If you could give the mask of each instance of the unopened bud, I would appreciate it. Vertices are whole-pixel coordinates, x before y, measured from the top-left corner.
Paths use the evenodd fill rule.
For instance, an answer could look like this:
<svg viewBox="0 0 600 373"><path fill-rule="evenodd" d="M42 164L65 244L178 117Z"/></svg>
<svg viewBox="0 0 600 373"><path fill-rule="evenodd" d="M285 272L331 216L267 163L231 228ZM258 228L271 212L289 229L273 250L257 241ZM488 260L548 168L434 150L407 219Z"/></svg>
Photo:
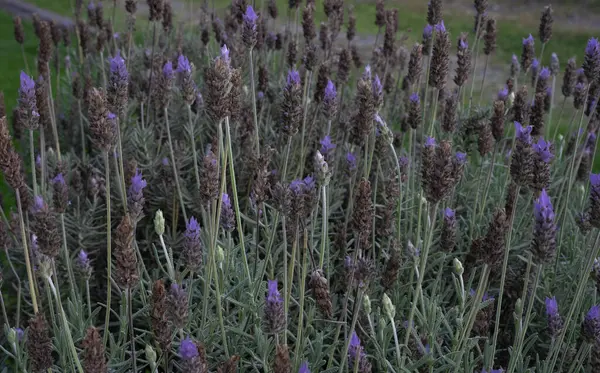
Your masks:
<svg viewBox="0 0 600 373"><path fill-rule="evenodd" d="M371 308L371 304L370 299L368 295L364 295L363 300L363 307L366 314L370 314L372 309Z"/></svg>
<svg viewBox="0 0 600 373"><path fill-rule="evenodd" d="M145 348L145 355L147 360L149 364L152 368L154 370L156 363L157 355L151 345L147 344Z"/></svg>
<svg viewBox="0 0 600 373"><path fill-rule="evenodd" d="M462 264L459 259L455 258L454 258L453 262L453 266L455 274L459 276L462 276L464 272L464 268Z"/></svg>
<svg viewBox="0 0 600 373"><path fill-rule="evenodd" d="M218 265L219 263L219 266L223 263L225 259L225 255L224 250L219 244L217 247L216 256L215 258L217 262Z"/></svg>
<svg viewBox="0 0 600 373"><path fill-rule="evenodd" d="M154 224L155 230L158 235L161 236L164 234L165 228L165 220L162 212L159 208L159 210L157 210L155 215Z"/></svg>
<svg viewBox="0 0 600 373"><path fill-rule="evenodd" d="M12 328L8 330L7 335L7 339L9 343L9 344L13 345L16 343L17 339L17 333L15 329L13 328Z"/></svg>
<svg viewBox="0 0 600 373"><path fill-rule="evenodd" d="M388 295L384 293L383 296L383 308L385 312L390 319L394 319L396 311L395 307L392 302Z"/></svg>

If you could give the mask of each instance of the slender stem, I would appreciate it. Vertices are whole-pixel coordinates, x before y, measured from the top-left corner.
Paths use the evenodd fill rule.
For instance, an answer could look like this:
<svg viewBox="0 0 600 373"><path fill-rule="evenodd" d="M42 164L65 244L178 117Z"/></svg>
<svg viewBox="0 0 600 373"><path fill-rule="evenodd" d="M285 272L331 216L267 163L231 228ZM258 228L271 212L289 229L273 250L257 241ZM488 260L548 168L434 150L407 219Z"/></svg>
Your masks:
<svg viewBox="0 0 600 373"><path fill-rule="evenodd" d="M41 183L40 195L44 194L46 190L46 153L45 146L46 148L45 141L45 132L43 129L39 131L40 149L40 162L41 176L40 185Z"/></svg>
<svg viewBox="0 0 600 373"><path fill-rule="evenodd" d="M181 189L179 179L173 147L173 144L171 136L168 113L168 110L165 106L164 112L166 127L168 138L169 149L171 158L171 163L175 181L180 204L183 216L186 223L188 222L187 214L186 213L185 206Z"/></svg>
<svg viewBox="0 0 600 373"><path fill-rule="evenodd" d="M30 260L26 233L23 215L23 211L20 193L18 189L14 191L16 194L17 206L19 215L19 219L21 234L21 239L24 251L24 255L28 279L29 285L30 294L32 302L34 313L38 313L39 309L38 308L37 300L36 291L34 286L35 282L33 275L32 266Z"/></svg>
<svg viewBox="0 0 600 373"><path fill-rule="evenodd" d="M169 276L172 281L175 281L175 276L174 267L164 241L163 235L159 235L159 237L167 263Z"/></svg>
<svg viewBox="0 0 600 373"><path fill-rule="evenodd" d="M565 106L567 99L566 95L563 99L560 110L558 119L557 124L554 131L552 143L556 143L556 140L560 126L560 124L563 114Z"/></svg>
<svg viewBox="0 0 600 373"><path fill-rule="evenodd" d="M321 250L319 262L319 269L323 269L327 239L328 234L327 227L328 222L327 203L327 185L323 185L322 188L322 229L321 246Z"/></svg>
<svg viewBox="0 0 600 373"><path fill-rule="evenodd" d="M494 357L496 352L496 348L499 329L502 303L507 270L508 266L508 262L511 246L510 248L511 242L513 229L513 225L516 207L512 211L509 221L508 237L506 241L506 247L504 253L501 277L497 304L494 330L492 342L492 357L490 361L494 361ZM517 185L516 192L517 200L519 195L520 189L520 185ZM517 206L517 202L515 200L515 206Z"/></svg>
<svg viewBox="0 0 600 373"><path fill-rule="evenodd" d="M153 29L152 36L152 45L150 63L151 64L149 81L148 90L148 97L150 97L152 90L153 79L154 71L154 58L156 43L156 34L157 22L153 20L152 25ZM148 119L149 115L150 101L148 98L148 104L146 110L146 116Z"/></svg>
<svg viewBox="0 0 600 373"><path fill-rule="evenodd" d="M433 103L432 118L429 127L429 137L433 137L435 122L437 113L437 109L439 97L439 91L437 88L433 90L433 95L434 95L433 99Z"/></svg>
<svg viewBox="0 0 600 373"><path fill-rule="evenodd" d="M192 119L192 113L191 106L187 103L188 118L190 138L193 153L193 157L194 173L196 181L197 192L199 191L201 186L200 182L199 171L197 156L196 144L195 137L194 133L195 133L193 124Z"/></svg>
<svg viewBox="0 0 600 373"><path fill-rule="evenodd" d="M130 333L131 353L133 372L137 372L137 365L135 347L134 323L133 320L133 311L132 292L131 287L127 287L127 298L128 320Z"/></svg>
<svg viewBox="0 0 600 373"><path fill-rule="evenodd" d="M103 345L106 347L108 339L111 308L112 278L111 279L112 269L111 228L111 206L110 183L110 175L109 156L107 151L103 152L104 158L106 189L106 214L107 226L106 230L107 264L107 292L104 335L103 338Z"/></svg>
<svg viewBox="0 0 600 373"><path fill-rule="evenodd" d="M65 223L64 213L61 213L60 216L61 220L61 224L63 245L62 244L63 250L63 259L65 262L65 266L67 267L67 271L69 280L69 286L73 302L78 300L75 290L75 278L72 270L71 261L68 250Z"/></svg>
<svg viewBox="0 0 600 373"><path fill-rule="evenodd" d="M126 215L128 208L126 199L127 197L126 190L126 186L123 157L124 157L122 146L122 140L120 119L118 115L116 119L117 126L116 131L117 135L118 157L118 164L119 166L117 175L118 179L118 184L122 188L123 208Z"/></svg>
<svg viewBox="0 0 600 373"><path fill-rule="evenodd" d="M86 160L87 155L86 144L86 138L83 119L82 109L81 104L81 100L77 98L78 109L78 113L80 129L81 140L82 152L81 158L84 165L87 163Z"/></svg>
<svg viewBox="0 0 600 373"><path fill-rule="evenodd" d="M552 124L552 117L554 105L555 90L556 80L556 76L555 74L552 78L551 96L550 99L550 108L548 116L548 124L546 127L546 131L545 135L546 139L548 139L550 135L550 128Z"/></svg>
<svg viewBox="0 0 600 373"><path fill-rule="evenodd" d="M87 303L88 317L91 317L92 312L91 307L91 298L90 293L89 278L86 278L85 287L86 285L86 295Z"/></svg>
<svg viewBox="0 0 600 373"><path fill-rule="evenodd" d="M311 71L308 71L305 76L304 79L303 105L303 118L302 122L301 145L301 152L299 173L302 175L304 171L305 159L304 160L305 154L305 148L306 126L306 122L308 107L308 95L311 77Z"/></svg>
<svg viewBox="0 0 600 373"><path fill-rule="evenodd" d="M286 152L285 157L284 164L281 181L283 183L285 183L285 181L287 174L288 163L291 149L292 136L288 136L288 140L286 148Z"/></svg>
<svg viewBox="0 0 600 373"><path fill-rule="evenodd" d="M487 195L489 188L491 179L495 166L495 160L498 150L499 146L497 143L494 148L494 151L492 155L491 162L489 166L485 184L484 183L484 188L483 197L481 201L481 207L479 210L479 215L477 221L480 221L482 217L485 208L485 204L487 199ZM475 204L475 209L479 208Z"/></svg>
<svg viewBox="0 0 600 373"><path fill-rule="evenodd" d="M34 195L39 195L39 193L37 181L37 172L35 162L35 155L34 136L33 131L31 128L29 131L29 138L30 154L31 170Z"/></svg>
<svg viewBox="0 0 600 373"><path fill-rule="evenodd" d="M432 215L430 215L430 220L431 224L429 228L428 235L423 252L420 256L419 270L416 287L413 298L411 309L409 315L404 342L404 345L407 345L409 341L418 300L418 296L422 293L422 287L427 260L432 240L437 214L439 202L432 207ZM402 364L404 361L404 353L403 355Z"/></svg>
<svg viewBox="0 0 600 373"><path fill-rule="evenodd" d="M244 242L244 235L242 227L240 210L239 205L239 200L237 190L236 180L234 166L234 161L232 147L232 142L230 130L229 117L225 117L226 139L226 143L229 161L229 168L233 195L237 226L241 250L248 282L250 285L252 282L246 252L246 248ZM258 253L254 254L258 256Z"/></svg>
<svg viewBox="0 0 600 373"><path fill-rule="evenodd" d="M210 256L212 268L215 275L215 290L216 306L219 323L221 330L221 332L223 347L225 351L225 354L228 358L230 355L228 349L226 334L223 318L221 300L221 295L219 283L218 278L218 274L215 257L214 251Z"/></svg>
<svg viewBox="0 0 600 373"><path fill-rule="evenodd" d="M295 350L296 362L295 366L298 367L301 356L300 352L303 347L304 343L303 322L304 318L305 292L306 281L300 281L299 300L299 305L298 324L296 338L296 346ZM308 251L307 243L308 237L308 233L305 228L304 233L304 237L302 261L302 279L306 278L307 274L307 269L308 265L307 261Z"/></svg>
<svg viewBox="0 0 600 373"><path fill-rule="evenodd" d="M480 93L478 103L479 106L481 103L482 98L484 90L484 85L486 77L487 70L489 61L489 55L486 54L484 69L483 76L480 89Z"/></svg>
<svg viewBox="0 0 600 373"><path fill-rule="evenodd" d="M482 16L483 15L479 14L477 20L477 28L475 34L475 41L473 44L473 48L471 54L474 54L474 58L473 71L472 76L474 77L477 69L478 58L479 52L479 48L478 48L481 37L480 33L482 29L481 26L482 20ZM473 78L471 81L471 85L469 97L469 101L468 114L470 114L472 104L474 87L475 83L475 79Z"/></svg>
<svg viewBox="0 0 600 373"><path fill-rule="evenodd" d="M78 357L77 353L72 336L70 330L69 324L64 310L62 306L61 300L50 276L49 275L46 279L58 304L59 309L63 326L64 332L67 338L69 346L69 350L71 354L73 362L74 362L77 368L78 372L82 373L84 372Z"/></svg>
<svg viewBox="0 0 600 373"><path fill-rule="evenodd" d="M398 335L394 319L390 314L390 322L392 326L395 346L397 359L398 369L401 369L402 365L401 360L401 354L399 344Z"/></svg>
<svg viewBox="0 0 600 373"><path fill-rule="evenodd" d="M253 48L250 48L249 52L250 74L252 97L253 112L253 116L255 128L256 154L258 156L260 153L260 141L259 126L257 112L255 85L254 71L253 58Z"/></svg>

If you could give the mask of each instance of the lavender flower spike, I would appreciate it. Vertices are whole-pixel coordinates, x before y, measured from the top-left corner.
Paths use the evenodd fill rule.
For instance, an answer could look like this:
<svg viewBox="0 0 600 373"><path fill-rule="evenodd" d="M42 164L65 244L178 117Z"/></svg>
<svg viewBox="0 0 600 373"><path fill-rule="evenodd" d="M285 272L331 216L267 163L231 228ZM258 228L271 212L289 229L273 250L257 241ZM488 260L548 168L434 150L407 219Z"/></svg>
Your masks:
<svg viewBox="0 0 600 373"><path fill-rule="evenodd" d="M563 324L562 318L559 314L558 305L555 297L549 298L548 297L545 299L546 313L548 320L548 324L549 332L554 339L559 333L562 330Z"/></svg>
<svg viewBox="0 0 600 373"><path fill-rule="evenodd" d="M225 231L232 231L235 226L235 218L234 213L229 195L227 193L223 193L222 198L222 205L221 216L220 220L221 226Z"/></svg>
<svg viewBox="0 0 600 373"><path fill-rule="evenodd" d="M256 27L256 22L258 18L257 14L255 12L252 6L248 5L246 11L243 16L243 21L248 24L254 26L252 27Z"/></svg>
<svg viewBox="0 0 600 373"><path fill-rule="evenodd" d="M184 264L189 269L195 271L199 269L202 263L202 243L200 239L200 226L197 220L192 216L186 225L186 230L184 234L184 238L182 254Z"/></svg>
<svg viewBox="0 0 600 373"><path fill-rule="evenodd" d="M597 38L591 38L586 46L584 60L583 65L583 70L586 77L590 82L598 78L598 74L600 73L600 44Z"/></svg>
<svg viewBox="0 0 600 373"><path fill-rule="evenodd" d="M600 228L600 173L596 174L590 174L590 182L591 186L590 191L590 205L589 210L590 220L590 224L596 228Z"/></svg>
<svg viewBox="0 0 600 373"><path fill-rule="evenodd" d="M126 68L125 61L121 56L119 51L117 51L116 55L112 58L109 59L111 79L111 81L113 80L112 75L114 75L118 80L122 81L126 81L128 78L128 72Z"/></svg>
<svg viewBox="0 0 600 373"><path fill-rule="evenodd" d="M20 74L19 103L19 118L25 127L31 130L37 129L39 124L38 121L39 114L37 113L37 109L35 89L35 83L33 79L24 72L22 70Z"/></svg>
<svg viewBox="0 0 600 373"><path fill-rule="evenodd" d="M492 369L492 370L488 372L486 369L482 369L481 373L502 373L504 372L503 369Z"/></svg>
<svg viewBox="0 0 600 373"><path fill-rule="evenodd" d="M354 154L350 152L348 152L346 156L346 162L350 171L352 171L356 169L357 167L357 163L356 158Z"/></svg>
<svg viewBox="0 0 600 373"><path fill-rule="evenodd" d="M286 82L288 86L293 85L300 85L300 76L298 71L294 70L290 70L288 73Z"/></svg>
<svg viewBox="0 0 600 373"><path fill-rule="evenodd" d="M299 369L298 373L311 373L308 367L308 361L307 363L306 361L302 363Z"/></svg>
<svg viewBox="0 0 600 373"><path fill-rule="evenodd" d="M171 61L168 61L164 64L163 69L163 73L166 79L167 78L169 80L173 78L174 73L172 63Z"/></svg>
<svg viewBox="0 0 600 373"><path fill-rule="evenodd" d="M534 149L538 154L540 158L543 162L548 163L554 158L554 156L551 151L551 143L546 141L541 137L540 137L537 143L533 144Z"/></svg>
<svg viewBox="0 0 600 373"><path fill-rule="evenodd" d="M582 324L581 333L586 340L591 343L598 343L600 340L600 305L594 305L590 309L586 315L584 320Z"/></svg>
<svg viewBox="0 0 600 373"><path fill-rule="evenodd" d="M254 10L251 6L247 6L246 11L243 16L242 40L247 48L252 48L256 45L258 32L257 31L257 21L258 17Z"/></svg>
<svg viewBox="0 0 600 373"><path fill-rule="evenodd" d="M272 334L276 334L282 331L285 326L285 322L283 304L283 299L277 287L277 280L268 280L268 291L265 304L264 315L264 325L267 333Z"/></svg>
<svg viewBox="0 0 600 373"><path fill-rule="evenodd" d="M445 25L443 20L441 20L436 26L435 24L435 29L436 33L445 33L446 31Z"/></svg>
<svg viewBox="0 0 600 373"><path fill-rule="evenodd" d="M336 88L332 81L328 80L324 93L323 102L323 110L327 118L330 119L334 117L337 111L337 102L336 104L337 93Z"/></svg>
<svg viewBox="0 0 600 373"><path fill-rule="evenodd" d="M142 173L137 169L135 175L131 179L131 183L127 195L127 200L131 215L134 220L137 220L140 216L143 210L144 203L145 201L143 193L143 189L147 186L146 180L142 178Z"/></svg>
<svg viewBox="0 0 600 373"><path fill-rule="evenodd" d="M177 65L177 73L191 73L192 71L191 65L187 57L186 57L182 54L180 54L178 58Z"/></svg>
<svg viewBox="0 0 600 373"><path fill-rule="evenodd" d="M325 136L320 142L321 146L320 153L324 156L326 157L330 152L336 148L336 144L331 143L331 137L329 136Z"/></svg>
<svg viewBox="0 0 600 373"><path fill-rule="evenodd" d="M182 359L185 360L190 360L198 356L199 355L198 350L196 345L192 340L192 339L188 337L182 341L180 346L179 349L179 353Z"/></svg>
<svg viewBox="0 0 600 373"><path fill-rule="evenodd" d="M532 126L528 126L524 127L520 123L515 121L516 137L522 141L526 143L531 144L532 139L531 138Z"/></svg>
<svg viewBox="0 0 600 373"><path fill-rule="evenodd" d="M353 331L350 341L348 351L348 365L351 370L353 370L354 364L358 364L358 372L365 373L371 371L371 366L367 359L366 354L363 347L361 346L361 342L357 335L355 331Z"/></svg>

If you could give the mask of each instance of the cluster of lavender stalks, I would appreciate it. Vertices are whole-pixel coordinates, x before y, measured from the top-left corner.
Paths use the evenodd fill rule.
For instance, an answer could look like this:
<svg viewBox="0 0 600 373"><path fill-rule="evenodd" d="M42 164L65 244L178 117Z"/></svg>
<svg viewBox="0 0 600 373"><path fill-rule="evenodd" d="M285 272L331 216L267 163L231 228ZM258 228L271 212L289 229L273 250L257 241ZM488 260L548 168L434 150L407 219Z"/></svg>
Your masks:
<svg viewBox="0 0 600 373"><path fill-rule="evenodd" d="M383 0L377 1L375 23L380 29L369 64L364 65L355 41L356 16L342 0L324 0L325 20L316 31L314 2L289 1L288 17L281 21L275 0L260 2L260 12L242 0L233 0L223 19L203 8L197 24L175 23L169 0L148 0L149 22L146 30L136 30L137 0L125 0L126 30L114 34L115 7L106 19L102 2L89 3L85 17L82 1L76 1L74 29L33 17L38 44L37 72L24 68L11 127L2 104L0 118L0 167L11 196L4 196L0 235L0 296L2 313L1 366L15 372L362 372L600 372L600 306L595 303L600 283L600 174L592 174L600 115L600 43L590 38L581 69L573 57L560 72L558 55L544 56L552 35L552 8L543 8L538 39L524 38L520 57L513 56L506 84L490 102L474 89L477 82L483 92L488 61L496 49L496 21L487 14L487 0L475 0L475 30L457 35L455 47L442 19L442 0L430 0L422 42L407 47L396 9L386 9ZM571 116L566 136L557 129L566 107ZM26 39L20 18L15 19L15 40L22 45ZM562 104L557 104L556 79L562 74ZM485 56L483 74L476 67ZM138 46L136 34L145 36Z"/></svg>

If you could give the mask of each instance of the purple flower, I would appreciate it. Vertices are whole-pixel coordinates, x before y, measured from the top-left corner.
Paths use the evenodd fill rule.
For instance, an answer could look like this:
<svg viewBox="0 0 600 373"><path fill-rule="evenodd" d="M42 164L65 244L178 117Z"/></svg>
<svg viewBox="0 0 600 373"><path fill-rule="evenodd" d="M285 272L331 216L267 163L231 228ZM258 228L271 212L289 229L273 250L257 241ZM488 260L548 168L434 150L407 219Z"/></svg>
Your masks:
<svg viewBox="0 0 600 373"><path fill-rule="evenodd" d="M222 61L224 61L228 66L230 63L230 53L228 47L227 49L227 45L223 44L220 51L221 53L220 57Z"/></svg>
<svg viewBox="0 0 600 373"><path fill-rule="evenodd" d="M400 167L405 167L409 166L410 163L410 159L406 156L401 156L400 155L399 160Z"/></svg>
<svg viewBox="0 0 600 373"><path fill-rule="evenodd" d="M327 156L328 155L330 151L334 150L336 148L336 144L332 144L330 136L326 136L320 141L321 147L320 151L323 156Z"/></svg>
<svg viewBox="0 0 600 373"><path fill-rule="evenodd" d="M47 210L48 206L46 204L44 200L41 196L38 195L34 197L34 204L32 208L33 212L36 213L38 213Z"/></svg>
<svg viewBox="0 0 600 373"><path fill-rule="evenodd" d="M517 139L518 139L526 143L531 144L532 139L531 138L532 126L529 126L523 127L519 122L515 121L514 124L515 124L516 134Z"/></svg>
<svg viewBox="0 0 600 373"><path fill-rule="evenodd" d="M587 44L585 51L586 56L593 56L598 54L600 50L600 44L597 38L591 37L593 38L590 38Z"/></svg>
<svg viewBox="0 0 600 373"><path fill-rule="evenodd" d="M315 189L316 185L314 178L311 176L306 176L303 180L303 181L306 191L310 191Z"/></svg>
<svg viewBox="0 0 600 373"><path fill-rule="evenodd" d="M435 29L436 33L445 33L446 31L446 30L443 19L436 25L435 24Z"/></svg>
<svg viewBox="0 0 600 373"><path fill-rule="evenodd" d="M19 342L23 340L24 336L24 332L22 328L17 327L15 328L14 328L16 335L18 343Z"/></svg>
<svg viewBox="0 0 600 373"><path fill-rule="evenodd" d="M163 73L166 79L171 80L173 77L174 72L173 69L172 63L171 61L167 61L164 66L163 69Z"/></svg>
<svg viewBox="0 0 600 373"><path fill-rule="evenodd" d="M423 32L423 38L424 40L428 40L431 38L433 30L433 26L429 24L428 24L424 27Z"/></svg>
<svg viewBox="0 0 600 373"><path fill-rule="evenodd" d="M335 101L337 94L336 88L332 81L328 79L327 85L325 89L324 96L324 100L327 101Z"/></svg>
<svg viewBox="0 0 600 373"><path fill-rule="evenodd" d="M256 22L258 18L258 17L254 10L252 6L248 5L245 14L243 15L243 19L244 23L252 28L256 28Z"/></svg>
<svg viewBox="0 0 600 373"><path fill-rule="evenodd" d="M590 174L590 179L591 185L593 189L598 188L600 188L600 173L596 174Z"/></svg>
<svg viewBox="0 0 600 373"><path fill-rule="evenodd" d="M436 146L436 142L435 138L427 136L426 135L426 140L424 146L427 147L434 147Z"/></svg>
<svg viewBox="0 0 600 373"><path fill-rule="evenodd" d="M590 309L586 315L583 322L582 329L582 334L585 339L589 342L598 342L600 339L600 305L593 305Z"/></svg>
<svg viewBox="0 0 600 373"><path fill-rule="evenodd" d="M528 37L523 39L523 45L526 46L526 45L533 46L534 42L534 39L531 34Z"/></svg>
<svg viewBox="0 0 600 373"><path fill-rule="evenodd" d="M119 51L117 51L116 55L112 58L109 59L110 67L110 79L111 83L118 83L127 82L128 78L128 74L124 59L121 56Z"/></svg>
<svg viewBox="0 0 600 373"><path fill-rule="evenodd" d="M496 299L492 296L491 296L486 292L485 292L482 297L482 302L490 301L494 301Z"/></svg>
<svg viewBox="0 0 600 373"><path fill-rule="evenodd" d="M459 43L459 47L461 50L465 50L468 49L468 44L467 40L463 39L460 39Z"/></svg>
<svg viewBox="0 0 600 373"><path fill-rule="evenodd" d="M264 92L262 91L258 91L257 95L257 99L260 100L262 100L264 97Z"/></svg>
<svg viewBox="0 0 600 373"><path fill-rule="evenodd" d="M308 361L307 363L306 361L302 363L299 369L298 373L311 373L308 367Z"/></svg>
<svg viewBox="0 0 600 373"><path fill-rule="evenodd" d="M108 120L112 120L111 121L116 119L116 115L114 113L110 112L108 112L107 117Z"/></svg>
<svg viewBox="0 0 600 373"><path fill-rule="evenodd" d="M506 101L507 98L509 93L507 87L504 87L498 92L497 99L502 101Z"/></svg>
<svg viewBox="0 0 600 373"><path fill-rule="evenodd" d="M454 210L450 208L446 208L444 211L444 217L450 219L455 217L455 212Z"/></svg>
<svg viewBox="0 0 600 373"><path fill-rule="evenodd" d="M364 78L362 79L370 80L371 78L371 74L372 72L371 67L370 65L366 65L362 76Z"/></svg>
<svg viewBox="0 0 600 373"><path fill-rule="evenodd" d="M348 351L348 364L350 369L352 370L355 364L362 365L364 360L366 359L366 355L362 346L361 345L361 341L354 330L351 336ZM359 370L360 372L360 367Z"/></svg>
<svg viewBox="0 0 600 373"><path fill-rule="evenodd" d="M222 204L220 222L221 222L221 226L224 230L229 231L233 230L235 225L234 219L235 219L234 213L232 207L230 198L227 193L222 193Z"/></svg>
<svg viewBox="0 0 600 373"><path fill-rule="evenodd" d="M538 59L536 58L534 58L532 62L531 67L533 71L537 71L538 67L539 69L539 64L540 64Z"/></svg>
<svg viewBox="0 0 600 373"><path fill-rule="evenodd" d="M412 103L417 104L421 101L420 100L418 93L415 92L410 95L409 99Z"/></svg>
<svg viewBox="0 0 600 373"><path fill-rule="evenodd" d="M189 74L193 71L192 70L189 60L182 54L180 54L178 58L177 65L177 73L185 73Z"/></svg>
<svg viewBox="0 0 600 373"><path fill-rule="evenodd" d="M130 192L130 194L140 194L147 185L147 184L146 180L142 178L142 175L138 168L135 174L131 179Z"/></svg>
<svg viewBox="0 0 600 373"><path fill-rule="evenodd" d="M83 267L89 265L89 259L88 255L84 250L80 250L80 251L78 255L78 263Z"/></svg>
<svg viewBox="0 0 600 373"><path fill-rule="evenodd" d="M190 360L197 357L199 355L198 350L196 345L192 340L192 339L188 337L181 342L179 349L179 353L182 359L185 360Z"/></svg>
<svg viewBox="0 0 600 373"><path fill-rule="evenodd" d="M554 220L555 214L554 216L553 206L549 197L545 189L543 189L540 194L539 198L534 202L534 216L537 222L551 222Z"/></svg>
<svg viewBox="0 0 600 373"><path fill-rule="evenodd" d="M186 230L183 236L187 239L185 240L195 241L199 241L200 237L200 226L197 220L192 216L186 225Z"/></svg>
<svg viewBox="0 0 600 373"><path fill-rule="evenodd" d="M543 81L547 80L550 76L551 74L550 70L546 67L543 67L540 72L539 79L541 79Z"/></svg>
<svg viewBox="0 0 600 373"><path fill-rule="evenodd" d="M545 302L546 310L546 314L548 317L552 317L556 315L558 315L558 307L556 299L556 297L554 296L551 298L546 297Z"/></svg>
<svg viewBox="0 0 600 373"><path fill-rule="evenodd" d="M20 76L19 101L19 105L22 111L27 115L35 115L37 109L36 104L35 85L35 81L28 75L23 71L21 71Z"/></svg>
<svg viewBox="0 0 600 373"><path fill-rule="evenodd" d="M298 71L292 69L292 70L289 71L287 75L287 84L288 86L295 85L300 85L300 76L298 72Z"/></svg>
<svg viewBox="0 0 600 373"><path fill-rule="evenodd" d="M462 152L456 152L456 157L457 161L461 164L463 164L467 162L467 154Z"/></svg>
<svg viewBox="0 0 600 373"><path fill-rule="evenodd" d="M373 94L379 97L381 97L383 93L383 88L380 79L378 75L375 75L375 77L373 80L372 84L372 88Z"/></svg>
<svg viewBox="0 0 600 373"><path fill-rule="evenodd" d="M87 11L93 11L95 10L95 6L92 0L88 5L87 9L89 10Z"/></svg>
<svg viewBox="0 0 600 373"><path fill-rule="evenodd" d="M161 160L161 164L164 166L168 166L169 165L169 161L168 157L163 157L162 162Z"/></svg>
<svg viewBox="0 0 600 373"><path fill-rule="evenodd" d="M59 173L52 179L52 183L55 184L65 185L66 184L62 173Z"/></svg>
<svg viewBox="0 0 600 373"><path fill-rule="evenodd" d="M548 163L552 160L554 156L551 151L551 144L550 142L546 142L542 137L540 137L537 143L533 144L533 147L535 151L543 162Z"/></svg>
<svg viewBox="0 0 600 373"><path fill-rule="evenodd" d="M346 162L350 171L355 170L357 167L356 158L354 154L350 152L349 151L346 155Z"/></svg>
<svg viewBox="0 0 600 373"><path fill-rule="evenodd" d="M278 284L277 280L268 280L268 293L266 298L266 302L272 304L281 304L283 301L282 297L279 291L278 290Z"/></svg>

